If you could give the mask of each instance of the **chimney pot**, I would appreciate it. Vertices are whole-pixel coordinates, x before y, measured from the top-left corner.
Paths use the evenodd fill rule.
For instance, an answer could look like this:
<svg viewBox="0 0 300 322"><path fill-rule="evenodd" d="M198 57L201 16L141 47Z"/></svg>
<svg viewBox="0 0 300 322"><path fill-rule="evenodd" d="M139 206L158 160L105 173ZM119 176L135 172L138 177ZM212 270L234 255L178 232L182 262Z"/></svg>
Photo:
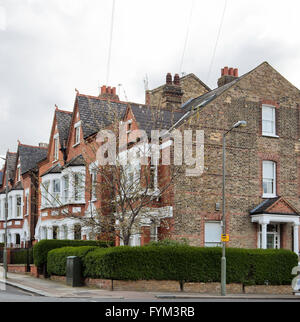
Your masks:
<svg viewBox="0 0 300 322"><path fill-rule="evenodd" d="M111 86L107 87L107 94L111 94L111 87L109 87Z"/></svg>
<svg viewBox="0 0 300 322"><path fill-rule="evenodd" d="M111 91L112 94L115 95L116 95L116 87L113 87Z"/></svg>
<svg viewBox="0 0 300 322"><path fill-rule="evenodd" d="M179 74L175 74L174 79L174 85L180 85L180 79Z"/></svg>
<svg viewBox="0 0 300 322"><path fill-rule="evenodd" d="M101 94L105 94L106 92L106 86L105 85L101 87Z"/></svg>
<svg viewBox="0 0 300 322"><path fill-rule="evenodd" d="M224 67L224 76L227 76L228 74L228 67Z"/></svg>
<svg viewBox="0 0 300 322"><path fill-rule="evenodd" d="M238 69L236 67L234 70L234 75L235 77L239 77L238 74Z"/></svg>
<svg viewBox="0 0 300 322"><path fill-rule="evenodd" d="M171 73L168 73L166 77L166 84L172 84L172 77Z"/></svg>
<svg viewBox="0 0 300 322"><path fill-rule="evenodd" d="M224 68L222 68L221 71L221 76L224 76Z"/></svg>
<svg viewBox="0 0 300 322"><path fill-rule="evenodd" d="M233 76L233 72L234 74L233 69L234 68L229 68L229 75L232 76Z"/></svg>

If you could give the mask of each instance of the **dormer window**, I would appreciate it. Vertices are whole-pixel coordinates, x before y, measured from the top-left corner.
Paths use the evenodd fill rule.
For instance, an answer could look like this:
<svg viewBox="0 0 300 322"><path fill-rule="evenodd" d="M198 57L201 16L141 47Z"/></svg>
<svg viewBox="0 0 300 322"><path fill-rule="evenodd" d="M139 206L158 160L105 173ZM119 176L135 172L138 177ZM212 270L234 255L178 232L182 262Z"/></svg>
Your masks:
<svg viewBox="0 0 300 322"><path fill-rule="evenodd" d="M263 105L262 108L262 135L267 136L271 136L276 137L276 110L274 106L267 105Z"/></svg>
<svg viewBox="0 0 300 322"><path fill-rule="evenodd" d="M58 137L57 135L54 139L54 161L57 161L59 157L59 142Z"/></svg>

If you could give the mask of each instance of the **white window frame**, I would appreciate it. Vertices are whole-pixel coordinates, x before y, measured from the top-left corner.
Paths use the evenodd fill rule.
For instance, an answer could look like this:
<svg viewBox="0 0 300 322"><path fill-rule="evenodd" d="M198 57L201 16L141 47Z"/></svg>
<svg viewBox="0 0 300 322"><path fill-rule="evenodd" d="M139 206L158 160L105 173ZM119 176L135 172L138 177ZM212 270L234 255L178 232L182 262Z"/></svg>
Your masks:
<svg viewBox="0 0 300 322"><path fill-rule="evenodd" d="M97 168L96 170L95 168L90 171L91 175L91 186L92 184L91 189L92 187L91 192L91 197L92 201L96 201L97 197Z"/></svg>
<svg viewBox="0 0 300 322"><path fill-rule="evenodd" d="M269 248L267 247L267 249L280 249L281 243L281 237L280 239L281 232L281 228L280 223L269 223L267 227L267 239L269 235L272 235L274 239L274 248ZM258 248L261 249L262 247L262 229L261 225L259 225L258 240ZM275 229L275 231L270 231L270 227L274 227ZM265 245L267 246L269 245Z"/></svg>
<svg viewBox="0 0 300 322"><path fill-rule="evenodd" d="M74 201L76 202L80 202L84 200L84 189L85 185L83 184L84 180L84 177L82 173L80 172L75 172L74 175ZM78 179L77 186L76 184L76 176Z"/></svg>
<svg viewBox="0 0 300 322"><path fill-rule="evenodd" d="M80 144L80 139L81 133L80 129L81 125L81 121L80 121L74 125L75 132L74 136L75 134L75 141L73 147L74 147Z"/></svg>
<svg viewBox="0 0 300 322"><path fill-rule="evenodd" d="M18 195L16 197L16 211L15 218L22 218L22 196ZM18 200L20 200L20 204L18 206Z"/></svg>
<svg viewBox="0 0 300 322"><path fill-rule="evenodd" d="M21 180L21 167L20 162L17 167L17 182L20 182Z"/></svg>
<svg viewBox="0 0 300 322"><path fill-rule="evenodd" d="M59 158L59 138L58 134L54 136L54 162L58 160Z"/></svg>
<svg viewBox="0 0 300 322"><path fill-rule="evenodd" d="M268 160L263 160L262 165L262 180L263 198L273 198L277 197L276 187L277 183L276 172L277 166L276 162ZM272 164L273 166L273 178L266 178L264 174L264 165L267 164ZM273 180L273 193L265 193L264 190L264 186L265 180Z"/></svg>
<svg viewBox="0 0 300 322"><path fill-rule="evenodd" d="M271 105L267 105L266 104L262 105L262 112L261 110L262 116L262 136L275 137L279 138L278 137L280 136L276 135L276 107ZM264 111L267 109L272 109L272 120L270 120L264 119ZM264 122L271 122L272 124L272 132L269 132L264 129Z"/></svg>
<svg viewBox="0 0 300 322"><path fill-rule="evenodd" d="M59 206L59 204L61 197L61 183L60 179L57 178L52 181L53 202L55 206ZM59 191L56 191L56 188L59 187Z"/></svg>
<svg viewBox="0 0 300 322"><path fill-rule="evenodd" d="M69 176L70 175L66 174L62 176L62 180L63 190L62 192L63 196L63 203L67 204L69 200L70 188Z"/></svg>
<svg viewBox="0 0 300 322"><path fill-rule="evenodd" d="M50 180L48 180L42 183L42 188L41 190L43 191L42 196L42 207L46 208L47 207L50 205L49 195L50 185ZM47 190L46 188L47 186Z"/></svg>

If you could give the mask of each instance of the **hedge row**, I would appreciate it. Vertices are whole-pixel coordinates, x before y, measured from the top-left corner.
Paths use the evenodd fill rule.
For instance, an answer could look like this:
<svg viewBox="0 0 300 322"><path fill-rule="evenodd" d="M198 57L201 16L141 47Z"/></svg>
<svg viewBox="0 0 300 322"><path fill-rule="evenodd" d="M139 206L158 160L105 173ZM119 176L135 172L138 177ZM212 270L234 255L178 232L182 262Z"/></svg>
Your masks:
<svg viewBox="0 0 300 322"><path fill-rule="evenodd" d="M80 258L83 262L84 257L90 252L95 250L98 247L92 246L84 246L80 247L65 247L57 249L52 250L48 253L47 262L47 268L48 274L53 275L64 276L66 275L66 271L67 257L72 256L76 256Z"/></svg>
<svg viewBox="0 0 300 322"><path fill-rule="evenodd" d="M184 246L178 247L154 246L147 246L145 247L120 247L104 249L97 249L87 252L81 256L84 274L85 277L119 280L175 280L185 282L220 282L221 276L221 248L203 248ZM291 273L293 267L297 266L298 260L297 255L288 250L257 250L235 249L226 249L227 265L227 283L242 283L245 285L286 285L290 284L293 277ZM56 250L51 252L51 259L49 255L49 268L53 266L55 261L61 261L63 250ZM58 272L63 272L63 269L59 269ZM71 252L65 252L69 256Z"/></svg>
<svg viewBox="0 0 300 322"><path fill-rule="evenodd" d="M109 247L114 245L113 242L97 241L91 241L75 240L77 241L69 240L43 240L34 245L33 250L34 264L39 267L44 266L47 262L47 258L48 252L54 249L65 247L70 247L91 246L102 247L104 248Z"/></svg>

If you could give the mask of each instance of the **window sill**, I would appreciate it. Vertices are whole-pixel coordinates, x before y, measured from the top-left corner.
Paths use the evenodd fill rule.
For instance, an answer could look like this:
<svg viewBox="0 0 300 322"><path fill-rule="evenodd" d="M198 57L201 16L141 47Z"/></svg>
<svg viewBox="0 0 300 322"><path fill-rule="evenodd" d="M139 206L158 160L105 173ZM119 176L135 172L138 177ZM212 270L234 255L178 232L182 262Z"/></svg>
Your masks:
<svg viewBox="0 0 300 322"><path fill-rule="evenodd" d="M279 138L279 136L278 135L266 134L262 134L262 137L275 138Z"/></svg>
<svg viewBox="0 0 300 322"><path fill-rule="evenodd" d="M271 195L266 194L261 197L264 199L273 199L279 197L277 195L273 195L269 194Z"/></svg>
<svg viewBox="0 0 300 322"><path fill-rule="evenodd" d="M80 142L77 143L72 146L73 148L79 146L80 144Z"/></svg>

